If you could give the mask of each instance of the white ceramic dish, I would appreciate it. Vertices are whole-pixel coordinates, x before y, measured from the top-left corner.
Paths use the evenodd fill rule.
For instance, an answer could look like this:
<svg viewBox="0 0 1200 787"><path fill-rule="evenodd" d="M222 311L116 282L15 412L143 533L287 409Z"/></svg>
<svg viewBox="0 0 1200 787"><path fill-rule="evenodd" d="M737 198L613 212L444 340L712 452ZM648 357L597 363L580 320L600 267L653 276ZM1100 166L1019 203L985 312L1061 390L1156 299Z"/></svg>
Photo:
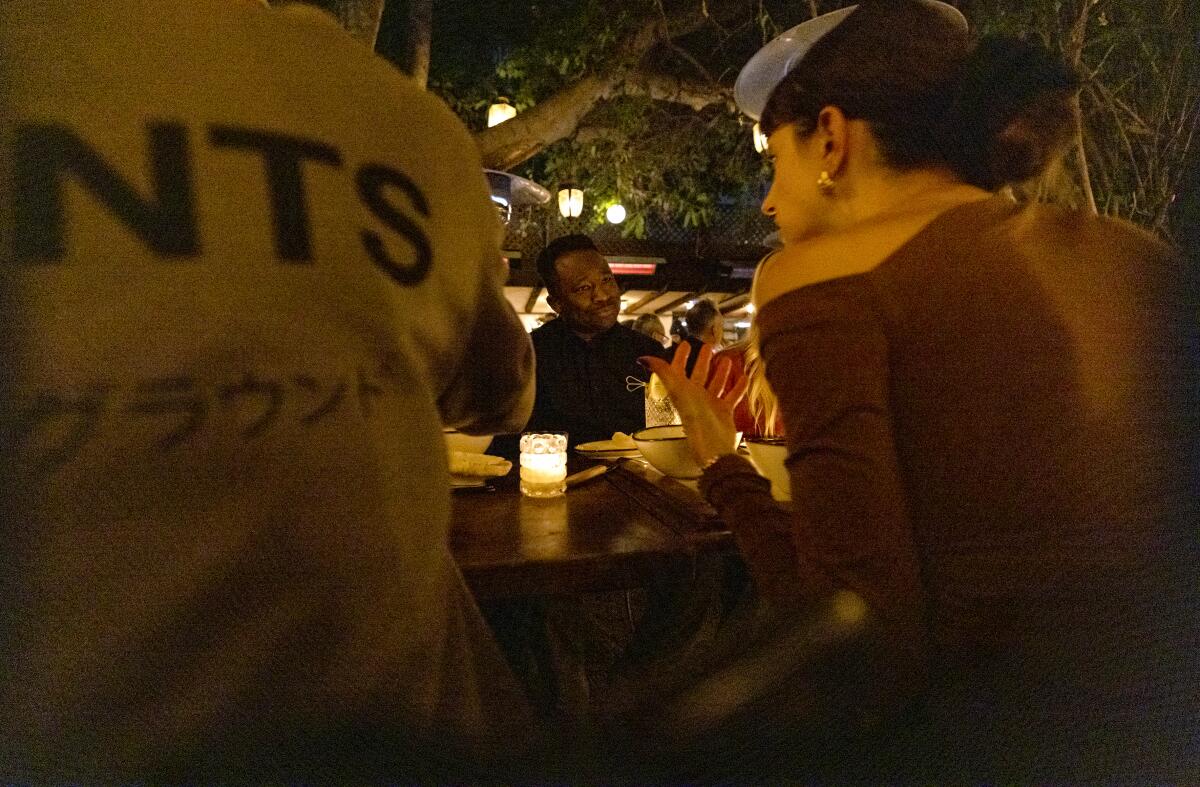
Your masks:
<svg viewBox="0 0 1200 787"><path fill-rule="evenodd" d="M667 476L679 479L696 479L702 475L702 471L687 443L684 428L680 424L645 428L631 435L642 455L655 469Z"/></svg>
<svg viewBox="0 0 1200 787"><path fill-rule="evenodd" d="M465 453L485 453L493 438L492 434L479 436L469 435L450 429L443 429L443 435L447 450Z"/></svg>
<svg viewBox="0 0 1200 787"><path fill-rule="evenodd" d="M748 437L745 441L752 461L762 475L771 481L771 491L774 499L782 501L791 501L790 475L785 465L787 454L786 442L780 438L762 438Z"/></svg>
<svg viewBox="0 0 1200 787"><path fill-rule="evenodd" d="M636 432L632 436L642 456L658 471L670 477L684 479L700 478L702 472L687 443L684 428L680 425L650 427Z"/></svg>
<svg viewBox="0 0 1200 787"><path fill-rule="evenodd" d="M597 458L613 458L632 457L640 455L636 445L630 446L626 443L614 440L604 440L584 443L575 446L575 450L585 456Z"/></svg>

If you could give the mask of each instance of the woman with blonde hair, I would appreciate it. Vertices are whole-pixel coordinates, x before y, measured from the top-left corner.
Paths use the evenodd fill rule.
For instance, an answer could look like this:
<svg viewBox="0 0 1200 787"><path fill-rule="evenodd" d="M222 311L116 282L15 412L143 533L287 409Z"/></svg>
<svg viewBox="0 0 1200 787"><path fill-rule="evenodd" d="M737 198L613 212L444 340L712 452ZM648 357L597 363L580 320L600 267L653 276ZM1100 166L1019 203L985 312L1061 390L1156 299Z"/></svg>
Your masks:
<svg viewBox="0 0 1200 787"><path fill-rule="evenodd" d="M776 174L762 209L776 220L784 246L761 269L755 299L762 357L787 430L793 505L786 509L771 502L766 481L735 451L733 410L747 383L704 349L689 377L681 350L672 363L646 359L667 385L704 472L699 488L734 532L760 593L780 608L803 607L842 589L855 592L871 607L884 646L872 682L896 689L892 732L878 741L894 748L896 773L921 778L1056 780L1170 780L1197 773L1198 534L1200 351L1195 285L1172 250L1130 224L1042 204L1016 204L1003 187L1038 176L1071 138L1075 76L1042 49L1008 37L972 41L964 18L950 6L928 0L867 1L790 30L744 68L734 95L768 136Z"/></svg>
<svg viewBox="0 0 1200 787"><path fill-rule="evenodd" d="M764 366L758 346L758 330L752 321L750 327L743 338L718 353L716 359L729 358L732 364L731 375L745 375L747 381L746 394L735 408L733 416L736 429L746 437L779 438L784 434L779 412L779 404L767 380Z"/></svg>

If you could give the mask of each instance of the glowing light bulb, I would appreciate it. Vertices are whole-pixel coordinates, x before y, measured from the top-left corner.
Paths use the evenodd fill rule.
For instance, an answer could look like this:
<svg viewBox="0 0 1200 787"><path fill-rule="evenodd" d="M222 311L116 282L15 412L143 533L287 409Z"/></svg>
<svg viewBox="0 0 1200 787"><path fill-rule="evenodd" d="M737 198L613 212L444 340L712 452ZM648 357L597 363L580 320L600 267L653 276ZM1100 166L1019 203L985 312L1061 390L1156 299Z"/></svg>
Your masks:
<svg viewBox="0 0 1200 787"><path fill-rule="evenodd" d="M487 120L488 128L493 127L513 117L517 114L516 108L509 104L507 98L503 97L499 97L496 102L490 105L488 109Z"/></svg>
<svg viewBox="0 0 1200 787"><path fill-rule="evenodd" d="M753 126L752 132L754 145L756 152L763 153L767 151L768 147L768 137L761 130L760 124L757 121Z"/></svg>
<svg viewBox="0 0 1200 787"><path fill-rule="evenodd" d="M583 207L583 191L575 186L565 185L558 191L558 203L560 215L566 218L577 218L581 215Z"/></svg>

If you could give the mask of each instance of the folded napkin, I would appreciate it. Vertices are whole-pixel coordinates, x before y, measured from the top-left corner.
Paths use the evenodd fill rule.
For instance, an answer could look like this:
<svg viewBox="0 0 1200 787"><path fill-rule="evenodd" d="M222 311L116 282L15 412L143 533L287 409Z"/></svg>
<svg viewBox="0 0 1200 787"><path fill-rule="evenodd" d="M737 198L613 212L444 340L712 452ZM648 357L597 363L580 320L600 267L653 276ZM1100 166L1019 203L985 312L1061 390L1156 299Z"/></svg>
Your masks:
<svg viewBox="0 0 1200 787"><path fill-rule="evenodd" d="M605 453L637 451L637 445L629 435L621 432L614 432L612 439L584 443L576 445L576 450L585 453L603 454Z"/></svg>
<svg viewBox="0 0 1200 787"><path fill-rule="evenodd" d="M483 454L454 451L448 451L449 470L452 475L458 476L481 477L498 477L506 475L511 469L513 463L500 457Z"/></svg>
<svg viewBox="0 0 1200 787"><path fill-rule="evenodd" d="M631 436L625 433L619 431L613 433L611 441L616 448L635 450L637 446Z"/></svg>

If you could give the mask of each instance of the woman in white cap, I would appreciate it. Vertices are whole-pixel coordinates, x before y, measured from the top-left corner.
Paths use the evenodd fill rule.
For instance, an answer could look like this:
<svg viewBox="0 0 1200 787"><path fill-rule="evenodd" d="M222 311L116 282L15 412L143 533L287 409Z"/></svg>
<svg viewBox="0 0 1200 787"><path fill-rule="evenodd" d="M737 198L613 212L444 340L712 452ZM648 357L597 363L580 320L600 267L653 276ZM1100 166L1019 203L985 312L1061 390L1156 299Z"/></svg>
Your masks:
<svg viewBox="0 0 1200 787"><path fill-rule="evenodd" d="M1019 204L1004 187L1038 176L1057 159L1071 135L1075 76L1043 50L1014 39L992 37L974 45L959 12L939 2L871 2L806 23L763 50L739 77L738 99L768 135L776 176L762 209L778 223L784 248L760 269L755 289L761 354L788 433L793 509L771 502L768 483L737 453L731 411L746 386L704 349L689 380L680 351L673 364L646 359L668 386L704 472L700 489L734 532L761 594L779 606L805 605L838 590L854 590L874 612L885 646L875 679L900 690L893 712L911 714L887 736L913 773L927 777L1078 779L1170 778L1197 771L1197 507L1200 393L1195 287L1172 250L1129 224L1041 204Z"/></svg>

